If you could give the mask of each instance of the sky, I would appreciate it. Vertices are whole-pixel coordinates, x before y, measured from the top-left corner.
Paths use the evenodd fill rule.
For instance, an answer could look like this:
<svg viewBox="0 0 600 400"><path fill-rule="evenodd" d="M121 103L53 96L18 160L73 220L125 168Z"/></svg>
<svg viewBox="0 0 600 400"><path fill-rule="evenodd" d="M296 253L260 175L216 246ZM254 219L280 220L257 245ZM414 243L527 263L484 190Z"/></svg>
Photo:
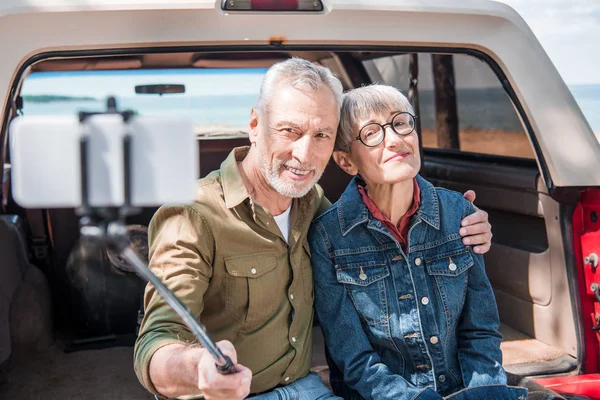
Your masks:
<svg viewBox="0 0 600 400"><path fill-rule="evenodd" d="M589 84L600 84L600 0L498 0L511 6L522 16L534 33L555 65L560 74L568 85Z"/></svg>

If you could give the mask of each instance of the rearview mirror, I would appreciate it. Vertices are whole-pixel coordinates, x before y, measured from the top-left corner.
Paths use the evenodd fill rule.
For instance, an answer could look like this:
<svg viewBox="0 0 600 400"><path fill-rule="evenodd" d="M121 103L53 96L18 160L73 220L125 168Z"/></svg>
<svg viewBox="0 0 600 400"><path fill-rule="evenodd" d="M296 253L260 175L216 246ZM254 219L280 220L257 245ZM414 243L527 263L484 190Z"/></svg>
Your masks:
<svg viewBox="0 0 600 400"><path fill-rule="evenodd" d="M185 85L181 84L153 84L149 85L135 85L135 94L157 94L162 96L164 94L170 94L185 93Z"/></svg>

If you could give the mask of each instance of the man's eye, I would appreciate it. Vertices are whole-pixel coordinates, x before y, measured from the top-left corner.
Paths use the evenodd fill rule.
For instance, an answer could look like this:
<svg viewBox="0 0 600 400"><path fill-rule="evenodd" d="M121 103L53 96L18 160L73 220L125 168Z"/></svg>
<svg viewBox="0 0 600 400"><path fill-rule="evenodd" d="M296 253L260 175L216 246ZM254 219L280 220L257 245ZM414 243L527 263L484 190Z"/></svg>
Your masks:
<svg viewBox="0 0 600 400"><path fill-rule="evenodd" d="M293 128L283 128L283 132L284 131L291 134L297 134L297 131Z"/></svg>
<svg viewBox="0 0 600 400"><path fill-rule="evenodd" d="M319 138L330 138L328 137L330 136L325 133L318 133L316 136Z"/></svg>

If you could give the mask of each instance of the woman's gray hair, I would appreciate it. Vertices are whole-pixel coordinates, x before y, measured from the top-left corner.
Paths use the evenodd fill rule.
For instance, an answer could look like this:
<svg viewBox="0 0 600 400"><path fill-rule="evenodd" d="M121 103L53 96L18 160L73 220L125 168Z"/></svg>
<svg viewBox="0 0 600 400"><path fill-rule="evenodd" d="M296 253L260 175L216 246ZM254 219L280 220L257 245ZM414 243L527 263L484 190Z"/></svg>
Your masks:
<svg viewBox="0 0 600 400"><path fill-rule="evenodd" d="M270 67L265 76L262 83L259 96L256 107L261 112L266 110L273 91L279 83L286 81L296 88L311 89L309 90L316 91L323 87L330 89L334 96L339 110L342 102L343 88L339 79L333 75L329 68L317 65L309 61L295 57L282 62L277 63Z"/></svg>
<svg viewBox="0 0 600 400"><path fill-rule="evenodd" d="M350 146L357 136L360 128L359 124L361 120L369 119L372 116L378 116L393 111L414 113L413 108L407 98L396 88L392 86L380 84L373 84L347 91L343 96L340 118L335 146L335 150L349 152Z"/></svg>

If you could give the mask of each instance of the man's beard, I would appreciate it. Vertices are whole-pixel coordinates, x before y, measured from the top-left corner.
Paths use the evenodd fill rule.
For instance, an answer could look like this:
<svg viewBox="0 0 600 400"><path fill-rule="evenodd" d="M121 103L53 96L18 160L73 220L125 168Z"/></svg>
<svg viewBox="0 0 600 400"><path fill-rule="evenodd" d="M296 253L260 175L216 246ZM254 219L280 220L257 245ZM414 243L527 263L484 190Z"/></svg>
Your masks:
<svg viewBox="0 0 600 400"><path fill-rule="evenodd" d="M292 160L284 161L276 159L270 164L265 157L261 157L261 169L270 186L281 195L290 198L297 198L305 196L314 186L323 174L324 170L319 170L314 166L306 164L302 164ZM311 171L313 178L308 181L297 182L285 179L281 177L281 171L285 168L284 165L293 168Z"/></svg>

